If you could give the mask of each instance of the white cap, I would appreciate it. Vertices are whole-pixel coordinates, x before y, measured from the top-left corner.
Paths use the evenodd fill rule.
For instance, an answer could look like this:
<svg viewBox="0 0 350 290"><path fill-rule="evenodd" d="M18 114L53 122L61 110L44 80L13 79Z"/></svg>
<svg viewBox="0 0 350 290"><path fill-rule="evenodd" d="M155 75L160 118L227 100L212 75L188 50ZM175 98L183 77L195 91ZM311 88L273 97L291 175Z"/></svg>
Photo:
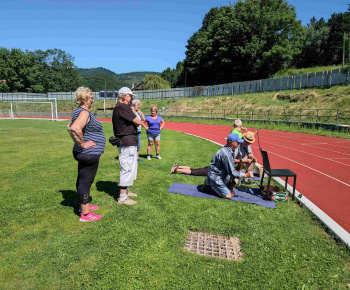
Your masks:
<svg viewBox="0 0 350 290"><path fill-rule="evenodd" d="M123 87L119 89L118 94L119 95L125 94L129 94L133 96L137 96L127 87Z"/></svg>

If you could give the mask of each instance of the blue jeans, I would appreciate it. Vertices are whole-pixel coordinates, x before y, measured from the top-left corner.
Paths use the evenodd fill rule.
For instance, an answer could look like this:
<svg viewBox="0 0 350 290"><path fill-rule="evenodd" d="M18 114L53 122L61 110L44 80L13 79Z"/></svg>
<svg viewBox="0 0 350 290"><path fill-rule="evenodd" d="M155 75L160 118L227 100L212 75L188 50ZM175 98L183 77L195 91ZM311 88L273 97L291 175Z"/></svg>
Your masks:
<svg viewBox="0 0 350 290"><path fill-rule="evenodd" d="M138 132L138 142L137 151L141 150L140 149L141 139L141 132L142 131Z"/></svg>
<svg viewBox="0 0 350 290"><path fill-rule="evenodd" d="M214 189L213 190L219 193L224 196L225 196L231 193L229 189L229 188L224 185L220 185L214 184L216 185L212 185L210 186Z"/></svg>

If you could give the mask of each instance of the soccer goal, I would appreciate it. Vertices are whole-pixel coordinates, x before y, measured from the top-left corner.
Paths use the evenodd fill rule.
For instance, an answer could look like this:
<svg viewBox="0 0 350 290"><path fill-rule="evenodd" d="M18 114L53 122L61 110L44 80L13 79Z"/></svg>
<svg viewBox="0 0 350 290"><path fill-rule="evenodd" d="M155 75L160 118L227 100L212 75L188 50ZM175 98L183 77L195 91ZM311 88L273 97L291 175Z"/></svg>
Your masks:
<svg viewBox="0 0 350 290"><path fill-rule="evenodd" d="M23 100L11 101L10 104L10 119L35 119L58 120L57 109L57 102L56 98L28 98Z"/></svg>

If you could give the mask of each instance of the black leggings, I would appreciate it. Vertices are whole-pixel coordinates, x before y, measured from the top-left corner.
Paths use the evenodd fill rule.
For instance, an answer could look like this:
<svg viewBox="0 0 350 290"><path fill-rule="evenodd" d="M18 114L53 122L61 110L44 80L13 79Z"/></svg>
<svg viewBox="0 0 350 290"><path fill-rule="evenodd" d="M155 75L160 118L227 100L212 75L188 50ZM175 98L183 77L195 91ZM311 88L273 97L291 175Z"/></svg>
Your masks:
<svg viewBox="0 0 350 290"><path fill-rule="evenodd" d="M208 167L201 168L197 168L195 169L191 168L191 175L198 176L207 176L208 170L210 166L206 166Z"/></svg>
<svg viewBox="0 0 350 290"><path fill-rule="evenodd" d="M78 175L76 183L76 189L79 196L80 204L88 204L90 201L90 189L96 175L99 164L100 155L86 154L73 151L73 156L78 162Z"/></svg>

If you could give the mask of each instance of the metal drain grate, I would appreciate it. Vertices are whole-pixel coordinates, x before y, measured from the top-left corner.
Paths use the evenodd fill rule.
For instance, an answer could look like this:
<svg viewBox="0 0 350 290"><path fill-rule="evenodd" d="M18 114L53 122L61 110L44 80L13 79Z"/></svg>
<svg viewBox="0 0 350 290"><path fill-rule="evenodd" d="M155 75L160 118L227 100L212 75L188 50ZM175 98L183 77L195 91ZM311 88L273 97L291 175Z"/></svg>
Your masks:
<svg viewBox="0 0 350 290"><path fill-rule="evenodd" d="M231 237L217 236L210 234L198 232L194 232L190 231L187 236L186 241L185 249L192 252L196 253L200 255L238 261L243 259L243 253L240 244L239 238L235 237Z"/></svg>

